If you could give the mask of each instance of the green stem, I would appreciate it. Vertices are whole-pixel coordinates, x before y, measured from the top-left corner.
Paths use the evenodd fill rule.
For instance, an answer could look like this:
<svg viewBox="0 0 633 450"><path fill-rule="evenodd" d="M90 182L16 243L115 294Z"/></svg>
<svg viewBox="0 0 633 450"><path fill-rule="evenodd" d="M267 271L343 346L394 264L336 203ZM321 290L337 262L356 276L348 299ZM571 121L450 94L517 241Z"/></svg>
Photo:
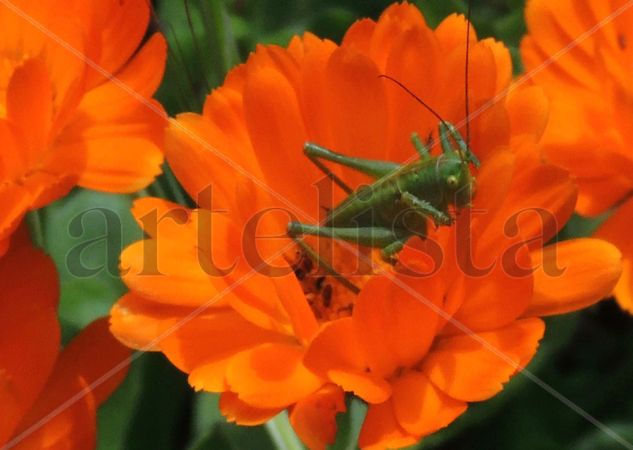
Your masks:
<svg viewBox="0 0 633 450"><path fill-rule="evenodd" d="M240 61L237 44L233 34L229 16L223 0L201 1L201 10L203 14L203 21L213 55L217 55L220 62L215 72L218 83L222 82L228 71Z"/></svg>
<svg viewBox="0 0 633 450"><path fill-rule="evenodd" d="M294 432L289 422L287 412L282 412L266 423L266 428L277 448L281 450L304 450L304 447Z"/></svg>

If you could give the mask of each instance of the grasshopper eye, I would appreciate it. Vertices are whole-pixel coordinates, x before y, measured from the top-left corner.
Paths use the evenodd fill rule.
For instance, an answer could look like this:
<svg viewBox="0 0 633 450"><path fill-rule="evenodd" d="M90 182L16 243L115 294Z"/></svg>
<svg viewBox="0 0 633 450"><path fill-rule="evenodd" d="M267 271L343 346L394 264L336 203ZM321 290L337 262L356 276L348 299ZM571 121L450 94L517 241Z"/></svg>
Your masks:
<svg viewBox="0 0 633 450"><path fill-rule="evenodd" d="M452 189L454 189L458 187L459 181L457 177L453 175L451 175L447 177L446 182L447 186Z"/></svg>

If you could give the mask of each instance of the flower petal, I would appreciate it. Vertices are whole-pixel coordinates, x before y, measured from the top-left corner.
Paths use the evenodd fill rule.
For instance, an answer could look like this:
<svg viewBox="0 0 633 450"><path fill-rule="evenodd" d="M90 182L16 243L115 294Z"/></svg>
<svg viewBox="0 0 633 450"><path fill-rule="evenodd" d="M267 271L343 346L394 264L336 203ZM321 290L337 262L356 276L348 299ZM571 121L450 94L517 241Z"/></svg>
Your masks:
<svg viewBox="0 0 633 450"><path fill-rule="evenodd" d="M407 371L404 375L395 381L392 400L397 420L401 427L412 435L424 436L445 427L467 410L467 404L449 397L431 383L424 374L414 371Z"/></svg>
<svg viewBox="0 0 633 450"><path fill-rule="evenodd" d="M597 239L576 239L553 244L532 253L533 264L536 269L534 273L534 297L524 316L543 316L567 313L587 307L611 294L622 272L621 253L613 244ZM631 222L627 222L626 227L627 233Z"/></svg>
<svg viewBox="0 0 633 450"><path fill-rule="evenodd" d="M159 345L161 349L174 365L183 371L189 373L201 367L210 365L267 342L286 342L285 336L255 326L247 321L233 310L226 308L209 313L205 313L191 318L185 321L186 315L181 318L181 326L164 336ZM218 386L225 387L224 373L212 372L214 376L218 374L219 378L206 378L201 375L211 373L210 371L199 372L195 378L196 388L216 391ZM231 335L231 339L226 338Z"/></svg>
<svg viewBox="0 0 633 450"><path fill-rule="evenodd" d="M89 385L97 406L104 402L122 382L126 375L131 361L131 352L117 341L109 332L107 319L103 318L93 322L83 329L79 335L73 339L60 355L55 370L65 373L68 378L78 374ZM96 359L95 355L100 355Z"/></svg>
<svg viewBox="0 0 633 450"><path fill-rule="evenodd" d="M374 62L365 56L350 49L340 48L333 52L327 65L328 109L334 150L347 155L373 159L385 159L387 140L387 107L385 86L379 78L380 73ZM344 179L354 188L369 178L350 169L343 168Z"/></svg>
<svg viewBox="0 0 633 450"><path fill-rule="evenodd" d="M406 447L415 444L419 438L406 432L398 423L391 400L383 403L369 406L359 437L358 442L359 447L365 450L378 450L388 448L397 448Z"/></svg>
<svg viewBox="0 0 633 450"><path fill-rule="evenodd" d="M387 378L399 367L408 367L421 360L433 342L439 321L439 312L443 301L442 297L444 286L437 280L399 276L390 278L383 276L378 276L373 278L365 285L356 302L353 318L357 338L369 367L374 374Z"/></svg>
<svg viewBox="0 0 633 450"><path fill-rule="evenodd" d="M468 335L461 335L440 340L432 352L428 355L423 364L423 372L442 391L455 399L469 402L486 400L501 391L506 382L531 359L544 332L544 323L539 319L524 319L498 330Z"/></svg>
<svg viewBox="0 0 633 450"><path fill-rule="evenodd" d="M238 395L232 392L223 392L220 397L219 407L228 422L232 422L239 425L252 426L263 424L281 412L284 408L273 408L271 409L257 408L246 403L239 399Z"/></svg>
<svg viewBox="0 0 633 450"><path fill-rule="evenodd" d="M7 89L7 116L20 130L27 145L20 150L26 155L30 165L35 163L38 156L47 146L49 136L48 134L52 124L53 106L53 87L43 60L33 58L27 61L14 71Z"/></svg>
<svg viewBox="0 0 633 450"><path fill-rule="evenodd" d="M110 311L110 330L114 336L127 346L138 350L149 351L157 351L158 339L188 312L182 308L159 304L130 292L120 298Z"/></svg>
<svg viewBox="0 0 633 450"><path fill-rule="evenodd" d="M227 371L227 381L231 391L236 392L241 400L255 407L267 409L285 407L313 393L322 385L321 380L303 365L303 350L296 345L280 344L265 344L238 354L232 358Z"/></svg>
<svg viewBox="0 0 633 450"><path fill-rule="evenodd" d="M24 227L14 238L9 250L0 260L0 289L2 296L0 303L0 328L2 332L0 343L0 353L2 360L0 371L0 402L3 406L3 418L0 422L0 442L4 443L9 438L22 417L37 398L44 386L58 356L60 339L60 332L57 316L57 306L59 291L56 269L52 261L42 252L33 248L29 241L28 234ZM33 282L33 276L37 276L37 282Z"/></svg>
<svg viewBox="0 0 633 450"><path fill-rule="evenodd" d="M334 444L336 436L337 427L336 418L338 413L342 413L346 411L345 399L344 392L339 388L328 384L313 394L297 402L291 411L289 416L290 422L298 436L310 449L319 450L325 450L328 445Z"/></svg>
<svg viewBox="0 0 633 450"><path fill-rule="evenodd" d="M366 401L372 403L381 403L391 396L391 388L388 382L368 371L362 350L359 345L352 318L344 318L325 324L311 343L304 358L304 363L308 368L321 375L326 376L333 382L341 386L344 390L352 392ZM345 341L345 345L340 344Z"/></svg>
<svg viewBox="0 0 633 450"><path fill-rule="evenodd" d="M307 214L307 217L317 218L319 213L317 202L309 202L304 190L297 187L310 188L308 184L321 178L320 172L304 155L302 150L307 137L299 106L297 94L288 79L278 71L268 67L254 68L249 72L244 94L244 111L247 125L257 160L265 177L266 183L269 188L283 196L282 205L294 205L293 212L300 217Z"/></svg>
<svg viewBox="0 0 633 450"><path fill-rule="evenodd" d="M616 211L599 229L596 233L595 237L607 240L617 246L622 253L623 261L623 272L614 292L617 299L620 305L627 310L633 312L633 246L630 239L626 239L630 232L630 225L633 218L633 199L630 199L619 207Z"/></svg>
<svg viewBox="0 0 633 450"><path fill-rule="evenodd" d="M51 379L33 407L24 418L14 437L15 441L15 447L9 443L10 447L22 450L67 448L81 450L88 450L96 447L96 404L86 381L77 375L60 377L54 372Z"/></svg>

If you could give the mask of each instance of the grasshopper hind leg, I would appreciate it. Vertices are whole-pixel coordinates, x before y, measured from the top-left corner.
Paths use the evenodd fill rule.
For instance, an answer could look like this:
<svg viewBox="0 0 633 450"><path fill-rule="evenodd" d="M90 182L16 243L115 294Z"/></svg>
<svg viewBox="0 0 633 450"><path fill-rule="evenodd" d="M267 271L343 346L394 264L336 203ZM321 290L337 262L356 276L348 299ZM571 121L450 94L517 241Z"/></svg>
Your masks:
<svg viewBox="0 0 633 450"><path fill-rule="evenodd" d="M288 234L292 237L297 237L304 234L337 239L374 248L383 248L395 242L406 238L408 234L398 232L386 227L333 227L313 225L296 222L290 222L288 225Z"/></svg>

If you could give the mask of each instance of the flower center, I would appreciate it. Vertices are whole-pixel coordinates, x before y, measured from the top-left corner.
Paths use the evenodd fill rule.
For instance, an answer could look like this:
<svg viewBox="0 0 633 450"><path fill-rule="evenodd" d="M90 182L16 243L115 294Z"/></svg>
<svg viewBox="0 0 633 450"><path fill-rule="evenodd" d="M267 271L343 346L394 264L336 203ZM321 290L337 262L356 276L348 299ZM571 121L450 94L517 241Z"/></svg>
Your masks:
<svg viewBox="0 0 633 450"><path fill-rule="evenodd" d="M319 322L326 322L351 315L358 294L349 288L350 283L360 288L366 283L367 276L351 276L348 274L358 273L349 262L355 258L346 258L341 257L330 260L323 256L326 263L334 267L336 271L346 278L348 282L343 282L323 267L319 267L319 263L313 259L305 252L299 249L295 254L294 259L291 264L295 274L301 285L307 300L315 316ZM337 251L331 252L337 257Z"/></svg>

